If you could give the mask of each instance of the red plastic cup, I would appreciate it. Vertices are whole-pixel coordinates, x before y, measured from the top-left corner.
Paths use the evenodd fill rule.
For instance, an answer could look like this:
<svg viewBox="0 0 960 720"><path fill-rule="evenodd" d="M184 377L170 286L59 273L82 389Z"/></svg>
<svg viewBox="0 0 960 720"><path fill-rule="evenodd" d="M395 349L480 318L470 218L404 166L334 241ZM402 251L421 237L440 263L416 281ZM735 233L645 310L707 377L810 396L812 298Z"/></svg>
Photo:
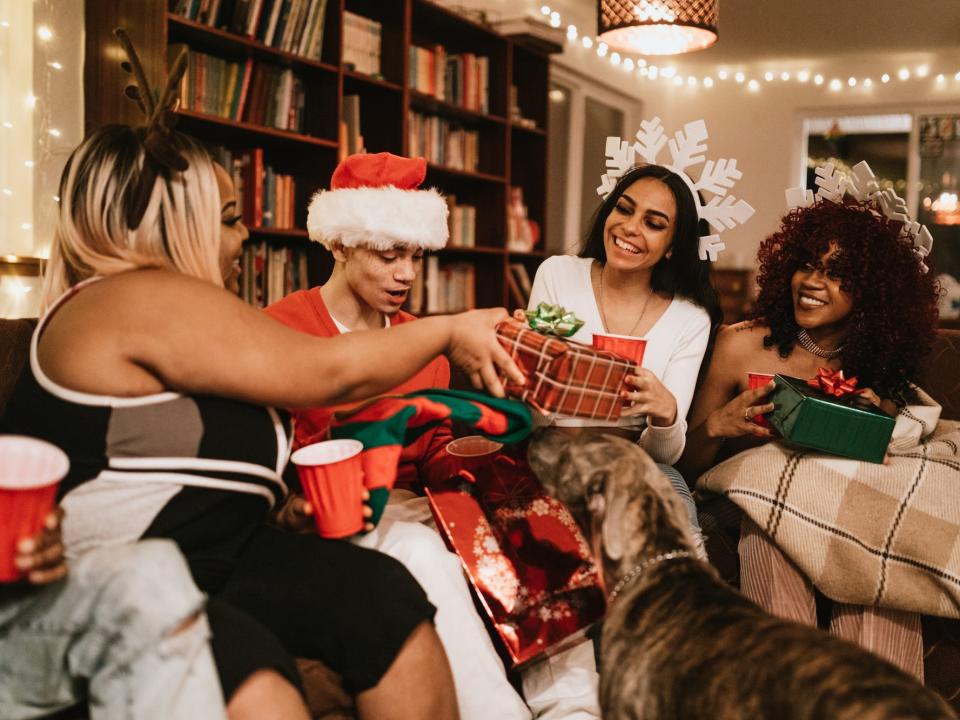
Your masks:
<svg viewBox="0 0 960 720"><path fill-rule="evenodd" d="M296 465L306 498L311 503L318 534L326 538L345 538L363 530L363 472L361 458L363 446L359 440L343 439L315 443L297 450L291 457L291 461Z"/></svg>
<svg viewBox="0 0 960 720"><path fill-rule="evenodd" d="M632 360L639 369L641 367L646 345L646 340L630 336L622 335L593 333L593 348L610 351L628 360ZM634 403L630 400L623 400L623 407L628 408Z"/></svg>
<svg viewBox="0 0 960 720"><path fill-rule="evenodd" d="M491 440L480 435L472 435L456 439L446 446L446 452L455 459L456 471L463 470L471 471L490 463L503 447L502 443Z"/></svg>
<svg viewBox="0 0 960 720"><path fill-rule="evenodd" d="M762 373L748 372L748 389L755 389L764 386L774 379L774 374ZM769 423L763 415L755 415L753 421L758 425L769 428Z"/></svg>
<svg viewBox="0 0 960 720"><path fill-rule="evenodd" d="M594 348L613 352L626 359L631 360L639 367L641 367L646 345L646 340L632 336L594 333L592 343Z"/></svg>
<svg viewBox="0 0 960 720"><path fill-rule="evenodd" d="M53 507L59 483L69 470L69 459L59 448L42 440L23 436L0 436L0 582L10 582L20 579L25 574L14 566L15 549L18 541L36 536L42 529L45 519Z"/></svg>

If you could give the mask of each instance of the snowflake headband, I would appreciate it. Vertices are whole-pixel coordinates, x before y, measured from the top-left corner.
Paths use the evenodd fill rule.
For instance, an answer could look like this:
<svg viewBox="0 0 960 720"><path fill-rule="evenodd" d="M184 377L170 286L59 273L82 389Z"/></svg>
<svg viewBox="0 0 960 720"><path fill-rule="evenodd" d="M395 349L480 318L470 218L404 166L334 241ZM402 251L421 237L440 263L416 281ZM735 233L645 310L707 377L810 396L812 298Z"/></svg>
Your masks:
<svg viewBox="0 0 960 720"><path fill-rule="evenodd" d="M866 161L861 161L852 168L852 173L848 174L838 170L832 162L817 167L815 171L817 187L816 198L824 201L839 202L846 193L861 202L871 202L875 204L878 212L890 219L901 222L905 231L912 239L915 251L919 258L922 271L925 273L929 270L923 259L932 251L933 239L927 228L909 217L907 203L890 188L881 190L874 174ZM786 197L788 208L808 207L814 203L814 191L801 187L796 187L786 190Z"/></svg>
<svg viewBox="0 0 960 720"><path fill-rule="evenodd" d="M657 164L656 158L663 146L668 145L672 162L662 165L676 174L687 184L695 202L699 219L707 221L713 233L700 237L698 253L701 260L715 261L725 245L720 239L720 233L745 222L755 213L754 209L743 200L736 200L733 196L725 197L727 192L743 175L736 167L736 159L707 160L698 180L694 181L685 170L703 162L708 135L705 122L701 120L688 123L668 141L658 117L643 122L636 134L636 142L629 143L616 136L606 137L606 171L596 192L605 198L612 192L618 179L635 166L638 154L646 163ZM705 205L701 199L699 191L706 191L715 195Z"/></svg>

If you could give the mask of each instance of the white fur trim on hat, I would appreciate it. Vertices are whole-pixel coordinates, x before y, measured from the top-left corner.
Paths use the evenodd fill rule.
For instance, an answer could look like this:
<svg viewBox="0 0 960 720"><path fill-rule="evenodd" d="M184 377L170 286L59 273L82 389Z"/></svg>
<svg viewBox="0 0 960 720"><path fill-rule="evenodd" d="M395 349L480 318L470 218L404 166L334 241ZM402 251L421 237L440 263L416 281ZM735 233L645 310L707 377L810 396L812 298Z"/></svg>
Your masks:
<svg viewBox="0 0 960 720"><path fill-rule="evenodd" d="M449 231L447 222L448 210L445 200L435 189L407 190L386 186L382 187L346 188L318 192L311 200L308 210L307 227L310 239L323 244L329 249L332 242L337 241L348 247L360 246L378 250L387 250L398 245L434 250L442 249L448 241Z"/></svg>

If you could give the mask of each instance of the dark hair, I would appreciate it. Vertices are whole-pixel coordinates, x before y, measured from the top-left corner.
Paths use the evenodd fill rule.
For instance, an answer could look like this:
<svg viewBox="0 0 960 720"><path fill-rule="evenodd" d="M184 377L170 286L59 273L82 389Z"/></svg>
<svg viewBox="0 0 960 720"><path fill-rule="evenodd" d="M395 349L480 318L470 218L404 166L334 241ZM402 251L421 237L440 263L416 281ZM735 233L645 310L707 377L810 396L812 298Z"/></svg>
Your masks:
<svg viewBox="0 0 960 720"><path fill-rule="evenodd" d="M698 259L700 230L696 203L687 184L679 175L661 165L645 164L634 167L621 177L612 191L596 211L580 257L606 262L604 242L604 226L620 197L636 181L645 178L653 178L664 183L674 196L677 210L670 257L665 256L652 268L651 287L653 291L679 295L692 301L706 310L714 327L723 320L718 298L710 279L710 262Z"/></svg>
<svg viewBox="0 0 960 720"><path fill-rule="evenodd" d="M781 358L789 356L795 344L798 327L795 321L791 280L803 263L817 264L834 241L840 249L831 268L839 276L841 289L851 295L852 303L849 332L843 344L842 367L847 374L858 376L860 387L870 387L881 396L903 403L903 395L922 358L931 348L938 321L937 305L939 289L933 270L923 273L911 237L904 232L903 223L886 218L873 203L844 198L843 202L817 201L814 205L793 210L784 217L779 230L762 242L758 254L758 287L757 314L770 329L763 345L778 348Z"/></svg>

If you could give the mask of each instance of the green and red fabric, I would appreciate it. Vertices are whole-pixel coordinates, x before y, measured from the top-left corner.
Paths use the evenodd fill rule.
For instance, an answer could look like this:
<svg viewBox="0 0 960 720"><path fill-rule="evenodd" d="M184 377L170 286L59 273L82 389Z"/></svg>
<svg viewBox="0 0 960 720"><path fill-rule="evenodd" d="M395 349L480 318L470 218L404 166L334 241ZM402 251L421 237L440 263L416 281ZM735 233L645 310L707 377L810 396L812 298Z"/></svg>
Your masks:
<svg viewBox="0 0 960 720"><path fill-rule="evenodd" d="M520 402L470 392L441 389L431 389L398 396L381 396L351 410L336 413L328 431L329 439L357 439L363 443L364 449L362 457L365 483L371 494L370 504L374 511L373 523L377 522L396 479L402 449L442 422L452 421L468 427L475 433L505 444L518 442L528 436L532 428L530 409Z"/></svg>

